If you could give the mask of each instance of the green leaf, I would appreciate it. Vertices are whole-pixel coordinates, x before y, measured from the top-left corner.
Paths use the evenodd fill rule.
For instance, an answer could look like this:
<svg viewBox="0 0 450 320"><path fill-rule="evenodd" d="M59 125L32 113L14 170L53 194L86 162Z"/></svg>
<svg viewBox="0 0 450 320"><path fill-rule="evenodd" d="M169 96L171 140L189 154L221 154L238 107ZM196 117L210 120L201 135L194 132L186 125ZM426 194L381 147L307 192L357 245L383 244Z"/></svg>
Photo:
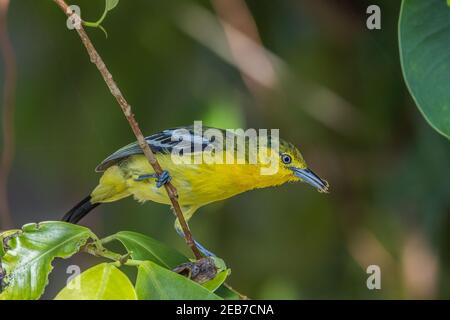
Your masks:
<svg viewBox="0 0 450 320"><path fill-rule="evenodd" d="M119 0L106 0L106 2L105 7L107 11L109 11L115 8L119 2Z"/></svg>
<svg viewBox="0 0 450 320"><path fill-rule="evenodd" d="M240 299L239 295L235 292L226 287L225 285L221 285L215 292L215 294L226 300L240 300Z"/></svg>
<svg viewBox="0 0 450 320"><path fill-rule="evenodd" d="M210 257L212 258L217 269L217 274L214 278L203 283L202 284L204 287L213 292L217 290L225 281L230 274L231 274L231 269L227 269L225 262L221 258L215 257Z"/></svg>
<svg viewBox="0 0 450 320"><path fill-rule="evenodd" d="M201 285L210 291L214 292L215 291L223 284L230 273L230 269L228 269L218 273L214 278L204 283Z"/></svg>
<svg viewBox="0 0 450 320"><path fill-rule="evenodd" d="M110 263L102 263L91 268L74 278L68 283L66 287L61 290L55 298L55 300L137 300L137 296L132 283L124 273Z"/></svg>
<svg viewBox="0 0 450 320"><path fill-rule="evenodd" d="M218 257L213 256L215 257L210 257L214 262L215 267L216 267L218 272L220 272L228 269L227 268L227 267L224 260ZM231 273L231 272L230 268L228 271Z"/></svg>
<svg viewBox="0 0 450 320"><path fill-rule="evenodd" d="M200 285L176 273L166 269L150 261L146 261L139 266L137 279L136 282L136 289L137 295L140 300L220 300L221 298Z"/></svg>
<svg viewBox="0 0 450 320"><path fill-rule="evenodd" d="M132 258L136 260L147 260L152 261L164 267L171 269L183 263L188 261L188 259L180 253L156 240L141 234L135 232L125 231L121 231L112 236L111 237L120 241L131 255Z"/></svg>
<svg viewBox="0 0 450 320"><path fill-rule="evenodd" d="M5 243L3 242L7 242L7 239L12 236L21 232L21 230L19 229L15 229L11 230L7 230L0 233L0 258L3 257L6 252L6 248L4 246Z"/></svg>
<svg viewBox="0 0 450 320"><path fill-rule="evenodd" d="M53 268L51 264L54 258L58 257L63 258L68 258L79 250L80 246L84 245L88 239L93 236L90 230L84 227L63 222L44 222L39 224L31 223L23 226L21 231L15 235L11 236L7 242L6 254L2 257L2 264L6 274L4 281L6 287L0 295L0 300L5 299L36 299L41 296L48 281L48 275Z"/></svg>
<svg viewBox="0 0 450 320"><path fill-rule="evenodd" d="M450 11L444 0L403 0L400 14L399 27L399 43L402 68L405 80L411 94L422 114L432 127L446 137L450 139L450 54Z"/></svg>

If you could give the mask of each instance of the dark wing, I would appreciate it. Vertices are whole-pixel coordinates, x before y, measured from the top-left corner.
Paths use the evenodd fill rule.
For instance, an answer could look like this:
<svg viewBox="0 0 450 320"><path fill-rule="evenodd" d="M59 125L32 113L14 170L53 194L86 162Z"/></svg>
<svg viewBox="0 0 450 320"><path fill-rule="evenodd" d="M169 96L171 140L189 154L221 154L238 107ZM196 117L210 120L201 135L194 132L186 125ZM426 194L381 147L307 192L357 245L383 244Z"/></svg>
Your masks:
<svg viewBox="0 0 450 320"><path fill-rule="evenodd" d="M192 126L188 127L181 127L168 129L152 135L145 138L152 151L155 153L162 153L167 154L172 152L174 148L180 147L180 143L182 140L185 147L187 140L191 145L190 150L203 150L210 142L209 140L200 135L195 134ZM102 172L111 166L132 155L139 154L144 154L136 141L118 150L100 163L96 168L96 172Z"/></svg>

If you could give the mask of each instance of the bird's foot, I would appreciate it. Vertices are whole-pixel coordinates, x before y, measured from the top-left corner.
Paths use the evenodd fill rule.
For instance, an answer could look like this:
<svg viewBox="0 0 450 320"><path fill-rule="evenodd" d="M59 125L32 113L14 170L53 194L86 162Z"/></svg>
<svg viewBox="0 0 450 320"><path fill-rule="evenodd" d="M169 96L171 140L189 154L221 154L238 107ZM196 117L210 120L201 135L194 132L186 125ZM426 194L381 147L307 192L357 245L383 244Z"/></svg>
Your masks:
<svg viewBox="0 0 450 320"><path fill-rule="evenodd" d="M159 188L168 183L172 178L167 170L163 170L161 174L161 175L158 176L157 181L157 188Z"/></svg>
<svg viewBox="0 0 450 320"><path fill-rule="evenodd" d="M140 175L133 180L138 181L142 181L147 180L151 178L158 178L158 175L155 173L151 174L148 174Z"/></svg>
<svg viewBox="0 0 450 320"><path fill-rule="evenodd" d="M169 173L169 172L165 170L163 171L162 171L161 175L155 174L157 173L140 175L138 177L133 180L137 181L142 181L154 178L156 179L156 184L157 188L159 188L168 183L172 178Z"/></svg>

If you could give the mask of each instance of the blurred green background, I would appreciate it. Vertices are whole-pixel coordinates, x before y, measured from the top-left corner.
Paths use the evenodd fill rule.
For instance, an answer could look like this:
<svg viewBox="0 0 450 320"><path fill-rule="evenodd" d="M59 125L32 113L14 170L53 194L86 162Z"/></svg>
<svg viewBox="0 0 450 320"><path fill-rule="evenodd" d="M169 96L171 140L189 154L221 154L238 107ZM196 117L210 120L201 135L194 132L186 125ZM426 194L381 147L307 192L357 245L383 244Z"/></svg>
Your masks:
<svg viewBox="0 0 450 320"><path fill-rule="evenodd" d="M203 120L206 125L229 128L280 128L281 136L299 146L310 166L331 184L331 193L324 196L306 185L291 184L276 188L254 191L200 209L190 224L196 238L225 260L232 269L230 284L252 298L302 299L311 298L379 299L384 298L450 298L450 143L426 124L410 97L402 79L398 53L397 24L400 1L322 0L284 0L140 1L120 1L103 23L109 34L107 39L99 29L88 29L89 34L134 110L143 132L148 135L169 127L192 124L194 120ZM32 221L57 220L96 185L99 176L93 170L107 155L133 140L133 135L117 104L89 59L76 33L66 28L66 18L52 1L12 0L9 11L9 31L16 55L18 71L15 113L16 150L9 185L9 200L15 228ZM173 231L173 217L167 206L153 203L139 204L130 198L116 203L103 205L82 222L102 236L126 229L147 234L187 253L184 243ZM66 264L79 264L83 269L92 264L93 259L80 253L77 257L56 263L45 297L51 298L64 286ZM76 1L85 20L94 21L102 14L104 1ZM366 28L366 7L377 3L382 9L382 29L371 31ZM368 290L366 267L380 265L382 290ZM0 64L0 83L4 83L4 66Z"/></svg>

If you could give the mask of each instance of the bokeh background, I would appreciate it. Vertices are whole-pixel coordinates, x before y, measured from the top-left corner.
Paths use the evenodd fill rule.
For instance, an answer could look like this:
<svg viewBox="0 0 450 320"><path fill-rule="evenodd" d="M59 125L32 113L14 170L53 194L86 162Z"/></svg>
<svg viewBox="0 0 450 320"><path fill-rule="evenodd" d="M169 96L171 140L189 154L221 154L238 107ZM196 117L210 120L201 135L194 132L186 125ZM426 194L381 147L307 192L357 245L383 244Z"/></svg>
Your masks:
<svg viewBox="0 0 450 320"><path fill-rule="evenodd" d="M300 299L317 298L373 299L388 298L450 298L450 143L427 125L409 95L402 78L397 45L397 23L400 1L322 0L282 0L140 1L120 1L103 23L108 32L108 38L98 29L88 29L89 34L134 110L143 131L148 134L170 127L192 124L194 120L203 120L206 125L228 128L280 128L282 137L298 145L312 168L331 183L331 193L324 196L306 185L291 184L276 188L254 191L202 208L190 223L196 238L225 260L232 269L230 284L252 298ZM8 201L14 228L29 222L58 219L96 185L99 176L93 170L107 155L133 140L132 132L96 69L91 63L75 32L66 29L66 18L52 1L11 0L8 16L8 27L17 63L17 80L15 114L15 154L8 186ZM153 203L139 204L130 198L116 203L103 205L82 222L102 237L121 230L130 230L147 234L187 253L184 243L173 231L173 217L167 206ZM66 265L78 264L84 269L97 260L81 254L69 260L57 262L44 298L52 298L64 284ZM80 7L84 20L95 21L102 14L104 1L72 1ZM382 29L371 31L366 28L366 7L377 3L382 9ZM368 290L366 267L377 264L381 269L381 290ZM0 83L3 88L5 66L0 64Z"/></svg>

